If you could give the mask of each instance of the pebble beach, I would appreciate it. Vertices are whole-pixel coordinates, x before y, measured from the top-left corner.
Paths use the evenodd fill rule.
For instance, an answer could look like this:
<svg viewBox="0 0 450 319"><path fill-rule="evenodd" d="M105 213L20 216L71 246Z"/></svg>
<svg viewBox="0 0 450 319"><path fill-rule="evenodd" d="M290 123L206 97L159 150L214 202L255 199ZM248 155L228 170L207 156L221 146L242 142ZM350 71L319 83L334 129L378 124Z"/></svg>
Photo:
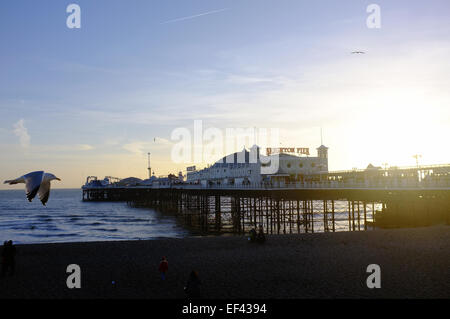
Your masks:
<svg viewBox="0 0 450 319"><path fill-rule="evenodd" d="M208 299L234 299L245 298L268 299L329 298L450 298L450 226L443 225L423 228L399 229L388 229L360 232L323 233L268 236L265 244L249 243L245 236L211 237L130 241L17 245L16 275L0 278L0 298L53 299L68 298L97 299L122 298L157 299L186 299L183 288L191 271L196 269L202 282L201 291L202 297ZM81 289L68 289L66 283L67 276L66 269L69 264L78 264L81 269ZM381 289L369 289L366 284L367 268L372 263L381 267ZM158 269L162 255L168 257L169 267L166 280L162 281Z"/></svg>

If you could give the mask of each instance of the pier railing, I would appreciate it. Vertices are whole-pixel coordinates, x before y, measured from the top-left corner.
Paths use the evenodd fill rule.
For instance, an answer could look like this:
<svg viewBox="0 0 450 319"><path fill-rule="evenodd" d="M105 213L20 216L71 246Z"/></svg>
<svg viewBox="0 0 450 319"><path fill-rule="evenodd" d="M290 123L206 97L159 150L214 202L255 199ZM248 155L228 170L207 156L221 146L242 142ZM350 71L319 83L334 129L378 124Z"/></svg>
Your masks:
<svg viewBox="0 0 450 319"><path fill-rule="evenodd" d="M172 188L201 189L249 189L432 189L441 188L445 189L450 188L450 186L445 184L423 185L418 184L416 185L406 185L388 184L368 185L365 183L334 183L292 183L281 185L220 185L202 186L194 185L172 186Z"/></svg>
<svg viewBox="0 0 450 319"><path fill-rule="evenodd" d="M167 188L204 189L263 189L341 189L351 189L355 188L360 189L450 189L450 181L420 182L413 183L402 181L400 182L394 181L386 183L384 182L346 182L326 181L324 182L303 182L276 184L278 183L270 184L258 184L236 185L197 185L177 185L167 186Z"/></svg>
<svg viewBox="0 0 450 319"><path fill-rule="evenodd" d="M247 189L245 190L252 189L258 190L269 189L375 189L450 189L450 180L424 181L413 182L404 180L391 180L393 181L373 182L374 181L356 182L328 181L316 182L275 183L261 183L239 184L212 184L208 185L198 184L176 184L154 185L115 186L111 185L99 188L138 188L161 189L168 189L172 188L179 189ZM84 188L86 189L91 188L86 186ZM99 187L91 187L95 189Z"/></svg>

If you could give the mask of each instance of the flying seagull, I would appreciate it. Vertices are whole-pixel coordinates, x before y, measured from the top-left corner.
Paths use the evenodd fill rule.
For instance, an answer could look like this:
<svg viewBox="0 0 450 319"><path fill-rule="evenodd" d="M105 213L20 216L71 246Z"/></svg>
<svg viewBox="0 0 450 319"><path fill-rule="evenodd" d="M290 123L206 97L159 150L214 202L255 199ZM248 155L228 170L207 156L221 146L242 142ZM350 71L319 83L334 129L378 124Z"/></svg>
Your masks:
<svg viewBox="0 0 450 319"><path fill-rule="evenodd" d="M45 206L49 198L50 192L50 182L53 180L61 180L51 173L46 173L43 171L35 171L37 172L32 172L13 180L7 180L3 183L12 185L22 183L26 184L25 185L27 199L31 202L37 194L43 205Z"/></svg>

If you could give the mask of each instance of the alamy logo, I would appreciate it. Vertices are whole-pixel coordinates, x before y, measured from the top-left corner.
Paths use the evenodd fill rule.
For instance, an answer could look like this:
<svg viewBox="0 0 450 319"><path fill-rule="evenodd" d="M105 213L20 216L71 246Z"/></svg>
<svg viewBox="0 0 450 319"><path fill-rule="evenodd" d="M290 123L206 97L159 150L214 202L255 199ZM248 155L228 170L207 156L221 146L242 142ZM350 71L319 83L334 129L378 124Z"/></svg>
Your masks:
<svg viewBox="0 0 450 319"><path fill-rule="evenodd" d="M367 287L370 289L377 288L381 288L381 269L379 265L375 264L370 264L367 268L367 273L372 273L368 277L366 281Z"/></svg>
<svg viewBox="0 0 450 319"><path fill-rule="evenodd" d="M79 5L77 4L71 4L67 7L66 12L71 14L67 17L66 24L69 29L75 29L73 28L80 29L81 27L81 9Z"/></svg>
<svg viewBox="0 0 450 319"><path fill-rule="evenodd" d="M366 8L367 13L370 13L366 21L366 24L369 29L374 29L374 28L378 29L381 28L381 9L379 5L375 4L371 4Z"/></svg>
<svg viewBox="0 0 450 319"><path fill-rule="evenodd" d="M204 129L202 120L195 120L193 133L187 128L177 128L171 132L171 140L175 142L172 149L171 158L174 163L198 164L211 162L231 153L247 144L252 145L280 145L279 128L228 128L222 129L211 127ZM260 156L262 174L272 174L278 171L279 165L278 155L269 156ZM258 159L257 149L252 147L247 158L249 163L256 163ZM246 163L246 156L244 152L237 154L236 164ZM225 162L235 164L235 160L234 156L226 157Z"/></svg>
<svg viewBox="0 0 450 319"><path fill-rule="evenodd" d="M71 289L75 289L73 288L80 289L81 287L81 269L79 265L75 264L72 264L67 266L66 272L70 274L67 279L66 282L68 288Z"/></svg>

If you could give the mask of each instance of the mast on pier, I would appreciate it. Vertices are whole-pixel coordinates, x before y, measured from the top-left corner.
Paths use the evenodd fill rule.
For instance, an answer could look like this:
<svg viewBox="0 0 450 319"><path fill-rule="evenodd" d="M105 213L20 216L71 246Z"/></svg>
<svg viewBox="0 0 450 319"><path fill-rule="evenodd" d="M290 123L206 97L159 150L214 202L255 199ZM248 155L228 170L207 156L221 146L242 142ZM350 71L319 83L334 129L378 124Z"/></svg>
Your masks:
<svg viewBox="0 0 450 319"><path fill-rule="evenodd" d="M149 180L151 177L151 167L150 163L151 165L150 159L151 153L148 153L148 166Z"/></svg>

